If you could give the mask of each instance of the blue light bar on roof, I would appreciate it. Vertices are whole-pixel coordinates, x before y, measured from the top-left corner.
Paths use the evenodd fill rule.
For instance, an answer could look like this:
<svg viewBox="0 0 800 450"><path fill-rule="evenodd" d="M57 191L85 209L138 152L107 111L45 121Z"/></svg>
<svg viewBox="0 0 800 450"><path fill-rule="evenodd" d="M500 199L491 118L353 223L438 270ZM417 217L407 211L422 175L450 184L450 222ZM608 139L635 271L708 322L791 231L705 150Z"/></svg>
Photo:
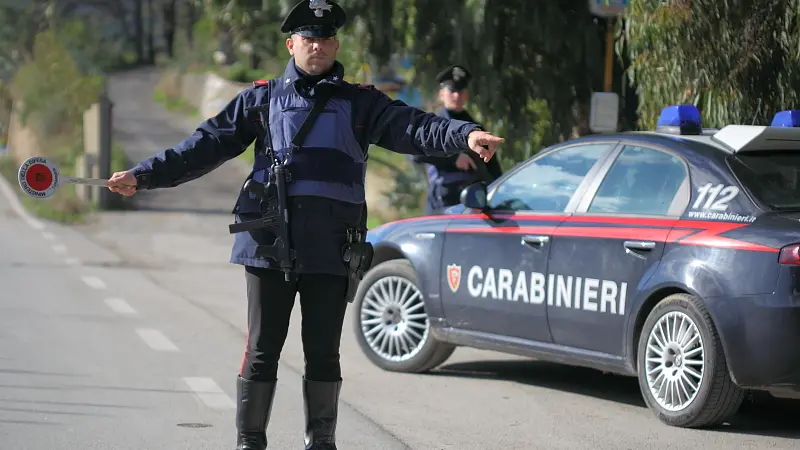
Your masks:
<svg viewBox="0 0 800 450"><path fill-rule="evenodd" d="M800 110L787 110L776 113L770 126L777 127L800 127Z"/></svg>
<svg viewBox="0 0 800 450"><path fill-rule="evenodd" d="M682 105L674 105L666 107L662 110L661 114L657 123L657 131L682 134L702 134L702 128L700 112L696 106L688 104Z"/></svg>

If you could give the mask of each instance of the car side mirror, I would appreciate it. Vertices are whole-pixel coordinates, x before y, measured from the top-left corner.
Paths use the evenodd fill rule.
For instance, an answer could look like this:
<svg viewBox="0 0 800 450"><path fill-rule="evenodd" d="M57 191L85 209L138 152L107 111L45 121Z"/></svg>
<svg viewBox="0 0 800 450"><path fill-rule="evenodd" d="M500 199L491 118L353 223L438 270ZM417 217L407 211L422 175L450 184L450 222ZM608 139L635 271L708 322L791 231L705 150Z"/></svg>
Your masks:
<svg viewBox="0 0 800 450"><path fill-rule="evenodd" d="M481 182L477 182L466 187L461 191L460 198L461 203L470 208L482 211L488 210L487 191L487 187L485 183Z"/></svg>

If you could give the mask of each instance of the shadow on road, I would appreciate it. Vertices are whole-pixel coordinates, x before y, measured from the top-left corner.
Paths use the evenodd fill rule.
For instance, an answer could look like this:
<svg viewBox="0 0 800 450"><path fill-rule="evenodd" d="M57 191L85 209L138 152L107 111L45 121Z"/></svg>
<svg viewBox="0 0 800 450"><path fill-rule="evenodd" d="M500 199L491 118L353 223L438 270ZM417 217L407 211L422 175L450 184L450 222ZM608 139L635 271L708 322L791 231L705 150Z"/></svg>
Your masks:
<svg viewBox="0 0 800 450"><path fill-rule="evenodd" d="M40 421L12 420L0 419L0 424L17 425L38 425L57 426L61 426L65 424L49 421L46 422Z"/></svg>
<svg viewBox="0 0 800 450"><path fill-rule="evenodd" d="M85 412L67 411L45 410L36 409L18 408L14 408L0 407L0 412L25 413L39 414L46 415L64 415L85 416L108 417L108 415L104 414L98 414Z"/></svg>
<svg viewBox="0 0 800 450"><path fill-rule="evenodd" d="M128 409L135 409L144 410L149 408L139 406L112 404L105 404L90 402L80 402L58 401L36 400L13 399L7 398L0 399L0 404L5 403L20 404L33 404L37 405L39 404L61 406L97 408Z"/></svg>
<svg viewBox="0 0 800 450"><path fill-rule="evenodd" d="M118 386L81 385L53 385L49 386L37 385L1 384L0 385L0 390L8 389L13 391L22 390L39 390L48 391L52 390L59 391L82 390L102 390L126 392L135 392L165 394L194 394L194 391L188 390L150 388L142 388Z"/></svg>
<svg viewBox="0 0 800 450"><path fill-rule="evenodd" d="M636 378L604 373L595 370L531 360L494 360L446 364L429 374L436 376L449 376L510 381L573 393L626 404L646 409ZM757 394L747 398L736 416L727 423L712 431L741 434L758 435L800 439L800 428L798 421L800 410L800 401L776 399L766 394Z"/></svg>
<svg viewBox="0 0 800 450"><path fill-rule="evenodd" d="M230 207L229 209L212 208L204 209L200 207L186 208L161 206L147 205L142 202L136 204L136 212L155 212L178 213L183 213L207 215L221 215L232 216Z"/></svg>
<svg viewBox="0 0 800 450"><path fill-rule="evenodd" d="M66 373L56 372L34 371L35 370L16 369L0 368L0 374L27 375L49 376L64 377L89 377L92 375L86 374Z"/></svg>
<svg viewBox="0 0 800 450"><path fill-rule="evenodd" d="M525 384L575 393L596 398L618 402L642 408L646 407L635 378L606 374L590 369L562 365L532 360L515 360L499 361L493 360L446 364L431 374L512 381Z"/></svg>

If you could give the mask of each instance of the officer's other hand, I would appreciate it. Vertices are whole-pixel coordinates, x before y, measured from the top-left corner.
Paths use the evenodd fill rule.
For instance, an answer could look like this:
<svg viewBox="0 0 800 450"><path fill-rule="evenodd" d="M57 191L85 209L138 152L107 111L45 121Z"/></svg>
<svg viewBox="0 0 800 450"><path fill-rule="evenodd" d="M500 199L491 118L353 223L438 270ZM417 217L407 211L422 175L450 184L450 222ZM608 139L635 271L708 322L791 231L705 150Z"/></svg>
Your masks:
<svg viewBox="0 0 800 450"><path fill-rule="evenodd" d="M504 142L504 138L501 138L484 131L472 131L468 137L468 144L471 150L479 154L484 161L487 162L493 157L497 149L497 145Z"/></svg>
<svg viewBox="0 0 800 450"><path fill-rule="evenodd" d="M463 171L476 170L476 165L474 161L471 157L464 153L460 153L457 158L455 163L457 168Z"/></svg>
<svg viewBox="0 0 800 450"><path fill-rule="evenodd" d="M128 171L118 172L114 173L107 182L107 186L111 191L119 193L125 196L133 196L136 192L137 181L132 171Z"/></svg>

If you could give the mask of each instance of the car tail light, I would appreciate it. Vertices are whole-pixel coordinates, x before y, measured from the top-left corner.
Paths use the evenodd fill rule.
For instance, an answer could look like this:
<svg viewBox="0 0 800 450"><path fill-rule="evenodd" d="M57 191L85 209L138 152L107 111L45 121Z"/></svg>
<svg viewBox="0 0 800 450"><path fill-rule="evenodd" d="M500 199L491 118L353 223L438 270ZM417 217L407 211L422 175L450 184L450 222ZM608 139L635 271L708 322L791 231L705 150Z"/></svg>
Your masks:
<svg viewBox="0 0 800 450"><path fill-rule="evenodd" d="M794 244L782 248L780 252L779 259L779 264L796 265L800 265L800 244Z"/></svg>

